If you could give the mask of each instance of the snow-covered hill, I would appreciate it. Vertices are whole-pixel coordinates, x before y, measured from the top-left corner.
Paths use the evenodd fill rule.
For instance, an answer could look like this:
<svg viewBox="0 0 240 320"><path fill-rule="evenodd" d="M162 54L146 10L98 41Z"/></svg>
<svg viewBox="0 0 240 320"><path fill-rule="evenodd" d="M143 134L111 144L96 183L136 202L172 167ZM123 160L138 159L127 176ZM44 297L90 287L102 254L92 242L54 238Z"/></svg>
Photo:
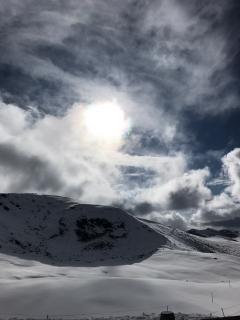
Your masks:
<svg viewBox="0 0 240 320"><path fill-rule="evenodd" d="M144 222L148 225L148 226L152 228L163 236L165 236L168 240L168 244L169 248L173 249L182 250L195 251L209 253L222 253L240 257L240 241L233 241L229 239L219 238L210 238L206 239L199 236L193 235L181 230L165 226L156 222L151 221L143 219L139 219Z"/></svg>
<svg viewBox="0 0 240 320"><path fill-rule="evenodd" d="M56 318L88 316L139 314L143 312L160 312L168 306L175 311L212 314L220 316L222 306L227 316L239 311L240 284L239 279L240 265L239 242L204 239L151 221L137 219L116 208L77 204L66 198L28 194L1 194L0 199L0 309L2 318L14 317L19 314L23 317L44 317L48 314Z"/></svg>
<svg viewBox="0 0 240 320"><path fill-rule="evenodd" d="M0 253L17 256L26 259L30 259L54 265L85 266L115 265L130 264L144 260L159 249L191 250L210 253L225 253L240 257L240 250L239 243L226 242L220 243L199 237L149 221L135 218L122 210L113 207L79 204L67 198L43 195L29 194L0 194Z"/></svg>
<svg viewBox="0 0 240 320"><path fill-rule="evenodd" d="M21 257L28 259L38 260L42 262L58 265L105 265L128 264L142 260L151 255L159 248L167 244L167 239L149 227L125 212L119 209L111 207L78 204L66 198L42 195L30 194L0 194L0 252Z"/></svg>
<svg viewBox="0 0 240 320"><path fill-rule="evenodd" d="M222 229L218 230L211 228L208 228L204 229L193 229L187 230L188 233L202 237L206 238L213 237L221 237L226 239L233 240L239 237L239 232L236 230Z"/></svg>

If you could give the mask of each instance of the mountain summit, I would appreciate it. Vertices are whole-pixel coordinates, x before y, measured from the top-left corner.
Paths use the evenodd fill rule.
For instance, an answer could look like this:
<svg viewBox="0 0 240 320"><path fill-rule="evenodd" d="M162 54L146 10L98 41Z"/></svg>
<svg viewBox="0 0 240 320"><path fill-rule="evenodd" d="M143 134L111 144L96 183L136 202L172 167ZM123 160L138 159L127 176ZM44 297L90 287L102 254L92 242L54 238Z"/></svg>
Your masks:
<svg viewBox="0 0 240 320"><path fill-rule="evenodd" d="M118 208L103 206L80 204L74 202L67 198L44 195L28 194L1 194L0 197L0 251L7 254L19 256L24 258L37 260L51 264L58 265L101 265L128 264L143 260L154 253L158 248L163 246L167 243L167 239L142 222Z"/></svg>

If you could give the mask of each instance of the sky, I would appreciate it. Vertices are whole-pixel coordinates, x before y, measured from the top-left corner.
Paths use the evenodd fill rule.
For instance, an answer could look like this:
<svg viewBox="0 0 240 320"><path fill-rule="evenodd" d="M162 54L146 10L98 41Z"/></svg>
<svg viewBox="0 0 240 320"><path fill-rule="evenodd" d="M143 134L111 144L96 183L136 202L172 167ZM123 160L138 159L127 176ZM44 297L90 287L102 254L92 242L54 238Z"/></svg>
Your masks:
<svg viewBox="0 0 240 320"><path fill-rule="evenodd" d="M236 0L70 0L0 0L0 175L1 183L0 192L34 192L42 194L54 194L70 197L83 203L113 205L126 209L132 214L183 229L195 227L240 228L240 94L239 79L240 41L239 30L240 2Z"/></svg>

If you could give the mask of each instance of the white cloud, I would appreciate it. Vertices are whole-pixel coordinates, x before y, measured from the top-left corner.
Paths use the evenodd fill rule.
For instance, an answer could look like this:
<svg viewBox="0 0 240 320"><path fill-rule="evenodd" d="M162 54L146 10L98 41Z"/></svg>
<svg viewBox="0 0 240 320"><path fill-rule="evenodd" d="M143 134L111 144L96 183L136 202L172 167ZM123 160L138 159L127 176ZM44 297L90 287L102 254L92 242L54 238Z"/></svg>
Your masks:
<svg viewBox="0 0 240 320"><path fill-rule="evenodd" d="M188 226L188 224L187 220L184 216L179 213L174 211L171 211L166 213L152 212L152 213L147 215L146 217L151 220L156 221L162 224L175 228L183 230L186 230Z"/></svg>
<svg viewBox="0 0 240 320"><path fill-rule="evenodd" d="M210 189L206 185L206 180L209 176L209 170L207 168L200 170L194 170L186 172L182 172L177 176L171 178L171 175L169 176L167 181L156 180L154 185L151 187L142 191L138 196L139 202L147 202L152 203L157 206L163 210L169 209L178 210L186 210L196 208L203 205L205 201L211 199L211 193ZM166 168L166 172L168 172L167 167Z"/></svg>
<svg viewBox="0 0 240 320"><path fill-rule="evenodd" d="M82 104L74 104L63 116L43 115L34 118L30 110L26 111L14 105L8 105L0 103L0 145L1 151L0 166L1 192L29 192L52 193L69 196L85 202L98 203L105 203L120 202L126 199L133 201L130 194L134 197L137 191L124 184L124 178L121 168L131 166L137 168L143 168L150 169L164 181L179 175L184 169L186 165L184 155L180 153L172 156L161 156L157 157L143 156L133 156L121 152L121 147L126 136L122 136L123 141L112 144L106 143L88 132L84 118L84 113L87 107Z"/></svg>
<svg viewBox="0 0 240 320"><path fill-rule="evenodd" d="M206 203L205 206L201 207L192 215L190 223L193 225L200 227L205 226L203 225L224 228L240 228L240 203L235 201L231 196L224 192L219 195L215 196L212 200Z"/></svg>
<svg viewBox="0 0 240 320"><path fill-rule="evenodd" d="M1 187L1 191L44 192L42 193L51 192L83 199L92 202L110 202L118 197L113 185L119 174L119 172L116 167L111 161L107 161L110 151L92 143L91 138L87 135L81 122L81 108L75 107L69 110L65 116L57 118L53 116L47 115L33 122L28 120L30 114L14 105L4 105L2 102L0 110L0 129L1 133L0 143L3 148L0 161ZM3 161L3 151L9 155L11 161ZM42 187L40 182L44 176L47 182ZM11 116L7 125L6 120L6 113ZM51 180L46 173L46 167L48 174L52 169ZM54 175L57 182L57 189L54 180ZM24 184L27 175L28 183ZM34 163L34 170L30 165ZM19 160L14 161L14 157ZM16 186L21 186L21 190ZM3 147L7 145L8 149Z"/></svg>
<svg viewBox="0 0 240 320"><path fill-rule="evenodd" d="M197 225L201 226L202 224L219 227L223 227L240 228L240 196L239 198L240 190L240 148L236 148L230 152L223 157L222 158L223 167L222 169L222 173L225 177L223 185L225 185L225 189L219 194L213 197L208 201L205 202L203 206L200 206L195 214L194 213L191 219L191 223Z"/></svg>
<svg viewBox="0 0 240 320"><path fill-rule="evenodd" d="M0 167L1 191L16 191L54 193L71 196L85 202L99 203L124 202L133 207L140 203L151 204L155 217L162 210L171 210L169 216L165 216L166 221L183 221L178 212L198 210L191 221L206 222L215 219L231 218L237 215L240 188L239 149L235 149L222 159L230 184L220 196L213 197L209 188L210 172L206 169L189 171L186 151L179 151L178 141L189 142L185 131L182 110L188 108L197 113L219 113L238 105L238 99L228 70L227 40L223 31L219 26L227 4L214 2L194 3L174 0L150 1L140 3L115 1L113 7L111 1L70 1L59 3L9 0L0 4L2 39L1 63L17 76L22 75L27 82L27 90L15 101L20 101L32 91L35 105L52 114L34 114L28 108L24 110L17 106L0 103ZM130 138L120 135L117 142L109 145L100 141L87 133L82 114L85 106L115 98L137 133ZM150 177L141 185L128 185L121 167L141 168L144 181L145 171L151 171ZM53 90L58 96L59 108L52 104L45 92L48 87L43 80L62 84L65 92L59 87ZM153 138L153 152L145 152L142 139L147 131ZM10 97L21 91L21 77L15 81L17 90L9 93ZM65 110L63 104L65 97L70 102ZM133 152L138 145L142 153ZM123 151L128 141L128 153ZM72 101L81 101L81 103L72 105ZM212 185L220 181L215 179Z"/></svg>
<svg viewBox="0 0 240 320"><path fill-rule="evenodd" d="M28 192L49 193L70 196L83 202L106 204L117 203L124 203L131 209L135 209L142 215L179 228L186 228L187 223L185 215L189 216L193 214L189 222L195 225L206 224L220 226L225 224L231 226L235 224L240 215L239 188L239 165L240 149L235 149L222 158L224 171L229 178L230 183L220 195L213 196L208 186L211 176L208 168L197 170L188 170L186 156L181 152L168 156L139 156L122 153L121 148L127 136L123 135L121 143L114 144L100 143L87 131L83 116L86 106L82 104L75 104L63 115L58 117L53 115L37 116L35 110L24 110L14 105L8 105L0 102L0 175L2 192ZM125 174L121 169L130 167L152 171L152 177L142 185L136 184L134 187L125 180Z"/></svg>
<svg viewBox="0 0 240 320"><path fill-rule="evenodd" d="M227 175L230 181L230 185L227 189L227 191L231 192L232 196L239 200L240 200L240 148L236 148L230 152L222 158L224 171Z"/></svg>

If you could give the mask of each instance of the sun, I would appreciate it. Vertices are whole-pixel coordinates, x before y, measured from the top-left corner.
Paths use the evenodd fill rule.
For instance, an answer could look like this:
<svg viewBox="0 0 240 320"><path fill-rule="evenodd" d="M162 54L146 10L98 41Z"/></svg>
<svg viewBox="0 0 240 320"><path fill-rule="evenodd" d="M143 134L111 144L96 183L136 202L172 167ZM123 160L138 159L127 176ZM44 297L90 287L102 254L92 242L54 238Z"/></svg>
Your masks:
<svg viewBox="0 0 240 320"><path fill-rule="evenodd" d="M129 128L129 121L126 117L124 111L116 101L112 101L110 102L98 103L90 105L84 110L84 121L86 129L89 135L96 140L106 143L113 144L119 144L122 140L125 134Z"/></svg>

